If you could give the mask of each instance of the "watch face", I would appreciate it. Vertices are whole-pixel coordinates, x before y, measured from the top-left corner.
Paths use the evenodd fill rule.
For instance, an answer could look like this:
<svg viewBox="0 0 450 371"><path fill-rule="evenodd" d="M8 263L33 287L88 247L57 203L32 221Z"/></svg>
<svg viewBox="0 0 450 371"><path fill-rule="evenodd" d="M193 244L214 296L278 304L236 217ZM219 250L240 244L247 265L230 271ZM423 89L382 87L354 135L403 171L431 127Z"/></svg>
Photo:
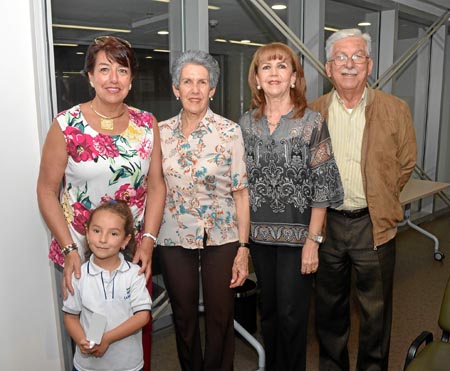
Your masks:
<svg viewBox="0 0 450 371"><path fill-rule="evenodd" d="M324 241L324 237L322 235L318 234L308 234L308 238L309 238L313 241L318 243L322 243Z"/></svg>

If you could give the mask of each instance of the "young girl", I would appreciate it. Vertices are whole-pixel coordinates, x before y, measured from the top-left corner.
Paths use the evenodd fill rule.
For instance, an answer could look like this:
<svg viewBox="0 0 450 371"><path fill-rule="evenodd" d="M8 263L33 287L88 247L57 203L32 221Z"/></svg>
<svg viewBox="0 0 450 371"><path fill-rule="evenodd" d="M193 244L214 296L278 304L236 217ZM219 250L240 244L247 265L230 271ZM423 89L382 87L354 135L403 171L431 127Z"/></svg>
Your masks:
<svg viewBox="0 0 450 371"><path fill-rule="evenodd" d="M144 275L138 275L139 266L125 260L124 256L133 256L135 244L134 235L133 216L127 204L122 201L111 201L101 205L91 213L86 228L86 233L89 257L83 265L81 279L72 278L75 292L73 296L69 295L63 306L65 326L77 345L74 360L74 371L97 370L137 371L143 369L143 359L141 329L150 319L151 302ZM106 328L100 343L92 346L86 336L94 313L102 314L107 320Z"/></svg>

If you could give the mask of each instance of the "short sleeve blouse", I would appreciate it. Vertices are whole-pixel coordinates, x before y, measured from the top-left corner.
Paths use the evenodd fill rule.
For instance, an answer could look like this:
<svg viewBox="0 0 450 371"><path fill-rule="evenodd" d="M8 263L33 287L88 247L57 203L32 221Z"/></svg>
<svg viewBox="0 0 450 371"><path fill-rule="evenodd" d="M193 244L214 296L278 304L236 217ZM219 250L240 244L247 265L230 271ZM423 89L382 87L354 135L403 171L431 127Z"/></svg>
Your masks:
<svg viewBox="0 0 450 371"><path fill-rule="evenodd" d="M163 170L167 188L167 196L163 219L158 238L159 245L178 246L192 249L203 248L205 232L207 236L206 245L220 245L238 240L236 209L232 193L248 186L243 139L239 125L208 110L196 129L186 139L182 133L181 120L181 113L173 118L159 123L162 149L162 158Z"/></svg>

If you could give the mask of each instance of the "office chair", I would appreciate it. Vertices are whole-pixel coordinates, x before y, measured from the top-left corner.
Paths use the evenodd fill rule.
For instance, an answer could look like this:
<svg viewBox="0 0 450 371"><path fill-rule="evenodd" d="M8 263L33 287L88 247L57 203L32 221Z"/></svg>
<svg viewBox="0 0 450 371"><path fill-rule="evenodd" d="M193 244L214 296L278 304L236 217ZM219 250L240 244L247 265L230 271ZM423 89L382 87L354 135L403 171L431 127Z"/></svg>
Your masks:
<svg viewBox="0 0 450 371"><path fill-rule="evenodd" d="M404 371L435 371L450 370L450 345L449 341L450 333L450 277L446 286L446 287L441 305L439 319L439 326L442 330L442 335L440 340L433 340L433 334L428 331L423 331L413 342L409 348L405 362ZM418 351L418 349L425 341L425 345L422 350Z"/></svg>

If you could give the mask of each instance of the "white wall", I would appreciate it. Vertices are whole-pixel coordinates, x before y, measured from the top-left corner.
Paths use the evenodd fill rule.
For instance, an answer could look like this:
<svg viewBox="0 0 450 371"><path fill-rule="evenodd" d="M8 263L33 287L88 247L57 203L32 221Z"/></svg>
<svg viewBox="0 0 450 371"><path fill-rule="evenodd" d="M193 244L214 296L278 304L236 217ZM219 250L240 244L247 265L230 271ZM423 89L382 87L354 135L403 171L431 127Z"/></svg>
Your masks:
<svg viewBox="0 0 450 371"><path fill-rule="evenodd" d="M30 8L31 0L4 1L0 1L0 13L2 17L0 24L0 33L3 37L0 45L1 55L0 59L1 83L0 115L1 119L0 164L1 177L0 182L1 205L0 210L1 245L0 294L2 299L0 309L0 370L5 371L28 370L42 370L49 371L62 369L60 357L56 317L55 299L53 294L52 271L47 259L47 235L37 207L35 188L40 156L39 129L35 83Z"/></svg>
<svg viewBox="0 0 450 371"><path fill-rule="evenodd" d="M48 126L48 122L38 122L38 111L43 109L35 92L36 75L32 44L35 31L32 27L30 5L33 1L35 5L39 0L1 0L0 5L0 12L3 16L0 25L0 33L3 37L0 46L2 53L0 58L1 84L0 112L1 122L0 159L0 193L1 197L0 210L0 224L2 255L0 274L0 294L2 299L0 309L0 371L33 370L58 371L62 369L62 365L56 315L57 308L52 277L52 268L47 259L47 235L37 207L35 189L40 157L40 128ZM441 159L449 159L443 152L449 148L441 145ZM447 127L445 134L448 138L448 109L445 114ZM448 182L448 172L443 171ZM441 163L441 170L445 165Z"/></svg>

